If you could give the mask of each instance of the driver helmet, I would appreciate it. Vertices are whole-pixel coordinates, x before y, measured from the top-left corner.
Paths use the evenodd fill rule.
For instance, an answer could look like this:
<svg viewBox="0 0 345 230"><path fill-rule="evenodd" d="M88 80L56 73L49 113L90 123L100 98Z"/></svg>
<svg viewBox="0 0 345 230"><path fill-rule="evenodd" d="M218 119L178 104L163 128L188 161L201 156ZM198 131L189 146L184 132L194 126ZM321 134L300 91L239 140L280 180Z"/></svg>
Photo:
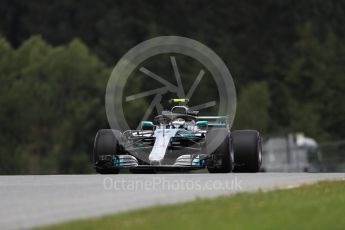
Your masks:
<svg viewBox="0 0 345 230"><path fill-rule="evenodd" d="M172 124L173 128L184 128L185 124L186 123L184 119L180 118L175 119L173 122L172 120Z"/></svg>

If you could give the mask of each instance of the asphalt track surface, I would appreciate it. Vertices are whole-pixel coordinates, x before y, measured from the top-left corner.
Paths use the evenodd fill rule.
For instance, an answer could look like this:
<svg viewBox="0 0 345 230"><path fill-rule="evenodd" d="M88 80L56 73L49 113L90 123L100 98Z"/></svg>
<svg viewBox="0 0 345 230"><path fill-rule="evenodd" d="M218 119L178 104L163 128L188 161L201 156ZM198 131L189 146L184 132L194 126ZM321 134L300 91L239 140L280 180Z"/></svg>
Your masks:
<svg viewBox="0 0 345 230"><path fill-rule="evenodd" d="M198 197L212 197L246 191L255 191L259 189L268 190L276 188L289 188L306 183L311 183L321 180L345 179L345 173L267 173L245 174L201 174L130 174L108 175L58 175L36 176L0 176L0 229L24 229L76 219L93 217L155 205L177 203L192 200Z"/></svg>

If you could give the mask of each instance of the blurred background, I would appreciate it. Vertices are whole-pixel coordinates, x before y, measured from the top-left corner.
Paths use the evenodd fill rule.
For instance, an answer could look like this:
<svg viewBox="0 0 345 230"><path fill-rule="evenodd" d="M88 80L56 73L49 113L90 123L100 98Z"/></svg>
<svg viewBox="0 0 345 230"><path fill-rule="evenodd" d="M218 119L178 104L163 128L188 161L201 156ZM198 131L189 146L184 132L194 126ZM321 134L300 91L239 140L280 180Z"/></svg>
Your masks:
<svg viewBox="0 0 345 230"><path fill-rule="evenodd" d="M345 0L314 1L276 0L248 1L222 0L177 0L173 1L145 0L105 0L101 1L83 0L0 0L0 174L89 173L93 171L91 167L93 139L98 129L108 127L104 105L106 83L115 64L127 51L140 42L158 36L169 35L184 36L201 42L216 52L223 60L231 72L237 89L238 103L233 129L251 128L259 130L265 137L264 171L345 171L345 89ZM186 65L187 71L194 79L198 70L191 65ZM145 81L136 81L132 86L140 89L146 88ZM208 94L216 94L215 88L205 87ZM131 107L134 113L141 108L141 103ZM135 116L129 119L139 119Z"/></svg>

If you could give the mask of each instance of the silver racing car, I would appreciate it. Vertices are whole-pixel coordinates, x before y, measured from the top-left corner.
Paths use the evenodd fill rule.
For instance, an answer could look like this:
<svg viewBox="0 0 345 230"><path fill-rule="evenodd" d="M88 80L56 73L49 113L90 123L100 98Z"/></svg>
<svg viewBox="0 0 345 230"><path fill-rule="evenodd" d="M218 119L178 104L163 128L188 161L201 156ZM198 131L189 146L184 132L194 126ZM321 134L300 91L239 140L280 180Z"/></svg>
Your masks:
<svg viewBox="0 0 345 230"><path fill-rule="evenodd" d="M259 132L254 130L246 130L230 131L227 116L198 116L198 111L191 111L186 104L187 99L172 99L171 102L180 103L168 111L164 111L159 115L155 117L154 121L142 121L139 130L127 130L122 133L118 130L108 129L99 130L95 137L93 154L94 158L94 165L96 172L103 174L112 173L118 173L122 170L128 170L133 173L153 173L161 171L186 171L206 168L211 173L246 172L259 172L262 160L261 139Z"/></svg>

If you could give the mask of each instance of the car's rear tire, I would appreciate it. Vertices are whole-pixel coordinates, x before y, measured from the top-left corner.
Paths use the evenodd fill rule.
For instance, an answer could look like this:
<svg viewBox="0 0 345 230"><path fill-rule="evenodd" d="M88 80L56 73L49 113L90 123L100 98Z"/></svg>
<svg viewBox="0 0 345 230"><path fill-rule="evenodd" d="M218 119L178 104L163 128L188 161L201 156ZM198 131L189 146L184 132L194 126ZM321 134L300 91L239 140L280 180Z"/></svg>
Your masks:
<svg viewBox="0 0 345 230"><path fill-rule="evenodd" d="M210 173L228 173L232 171L233 167L233 162L231 154L230 137L230 131L226 128L216 128L209 130L206 136L206 153L211 154L212 158L211 164L206 167ZM218 147L214 150L211 149L215 148L211 145L218 145Z"/></svg>
<svg viewBox="0 0 345 230"><path fill-rule="evenodd" d="M111 158L109 159L104 159L106 158L110 158L106 156L111 156L115 154L118 154L121 148L120 143L121 145L121 139L120 141L121 134L119 131L110 129L102 129L97 132L94 143L94 147L93 156L96 172L103 174L118 173L119 169L113 167L111 163Z"/></svg>
<svg viewBox="0 0 345 230"><path fill-rule="evenodd" d="M262 160L262 154L261 137L258 131L254 130L240 130L231 132L231 139L234 157L234 161L235 163L233 172L249 172L254 173L260 171Z"/></svg>

